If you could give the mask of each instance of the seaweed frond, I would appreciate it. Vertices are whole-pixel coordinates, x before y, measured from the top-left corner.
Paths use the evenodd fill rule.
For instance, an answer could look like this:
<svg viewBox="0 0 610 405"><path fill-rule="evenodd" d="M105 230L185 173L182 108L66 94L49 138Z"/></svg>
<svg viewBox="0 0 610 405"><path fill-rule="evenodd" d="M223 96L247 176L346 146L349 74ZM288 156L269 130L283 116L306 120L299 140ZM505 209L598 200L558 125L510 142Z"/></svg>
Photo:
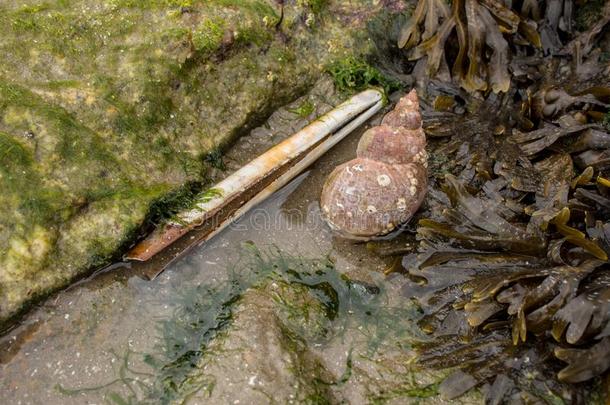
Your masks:
<svg viewBox="0 0 610 405"><path fill-rule="evenodd" d="M445 113L441 116L451 120L451 137L430 153L439 157L431 162L432 187L417 227L418 252L403 256L402 266L409 280L404 286L404 294L418 302L424 314L419 326L433 338L419 347L421 365L439 368L456 367L460 370L440 385L439 392L450 399L473 387L487 384L487 400L492 403L502 403L523 395L545 401L581 401L610 371L610 227L609 134L601 124L607 96L604 89L584 90L555 111L558 120L550 122L534 117L533 109L514 106L515 92L482 101L469 101L467 114ZM512 130L512 136L493 130L498 125ZM503 111L499 115L488 114L490 110ZM557 101L560 97L547 97L549 102Z"/></svg>
<svg viewBox="0 0 610 405"><path fill-rule="evenodd" d="M454 0L449 5L443 0L423 0L418 2L411 17L402 28L397 47L406 49L407 58L411 61L418 61L414 71L423 72L431 78L451 79L467 91L480 91L507 92L511 84L510 60L513 54L522 55L537 53L556 53L562 51L565 40L571 38L573 31L572 15L573 5L571 0L549 1L541 2L528 0L512 5L496 0Z"/></svg>

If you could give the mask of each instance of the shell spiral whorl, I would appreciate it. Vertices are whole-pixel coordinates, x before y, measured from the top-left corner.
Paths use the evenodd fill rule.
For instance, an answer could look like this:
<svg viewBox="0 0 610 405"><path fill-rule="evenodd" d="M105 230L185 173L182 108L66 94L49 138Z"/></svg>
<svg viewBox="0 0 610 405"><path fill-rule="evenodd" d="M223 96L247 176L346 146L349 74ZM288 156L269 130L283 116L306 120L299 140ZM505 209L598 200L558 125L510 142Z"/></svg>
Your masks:
<svg viewBox="0 0 610 405"><path fill-rule="evenodd" d="M421 205L427 189L427 155L425 149L426 143L416 91L412 91L398 102L395 108L385 116L380 125L369 129L362 135L357 148L357 157L339 166L329 175L322 190L321 203L323 216L330 227L345 238L365 240L386 234L402 223L408 221Z"/></svg>

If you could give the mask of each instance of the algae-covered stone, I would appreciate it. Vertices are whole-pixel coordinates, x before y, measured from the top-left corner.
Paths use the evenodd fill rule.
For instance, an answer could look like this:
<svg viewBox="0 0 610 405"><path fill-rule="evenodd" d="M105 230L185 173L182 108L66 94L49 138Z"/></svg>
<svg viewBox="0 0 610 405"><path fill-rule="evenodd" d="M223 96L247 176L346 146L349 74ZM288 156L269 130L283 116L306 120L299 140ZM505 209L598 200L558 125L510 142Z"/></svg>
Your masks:
<svg viewBox="0 0 610 405"><path fill-rule="evenodd" d="M0 165L0 325L23 309L24 305L62 287L91 268L105 263L130 240L150 215L150 207L187 184L199 184L205 180L205 154L227 144L269 114L276 107L300 95L332 60L368 50L364 27L367 19L381 6L366 0L353 1L193 0L17 1L1 0L0 9Z"/></svg>
<svg viewBox="0 0 610 405"><path fill-rule="evenodd" d="M218 336L208 347L208 351L200 363L197 378L216 382L212 389L198 391L184 402L194 404L208 401L214 403L234 403L267 404L273 397L273 403L334 403L328 382L333 379L316 356L307 348L306 339L300 332L308 335L322 333L326 320L322 306L308 294L305 287L296 287L281 283L271 282L261 289L246 292L233 312L233 321L230 327ZM294 299L290 304L294 311L288 314L282 301Z"/></svg>

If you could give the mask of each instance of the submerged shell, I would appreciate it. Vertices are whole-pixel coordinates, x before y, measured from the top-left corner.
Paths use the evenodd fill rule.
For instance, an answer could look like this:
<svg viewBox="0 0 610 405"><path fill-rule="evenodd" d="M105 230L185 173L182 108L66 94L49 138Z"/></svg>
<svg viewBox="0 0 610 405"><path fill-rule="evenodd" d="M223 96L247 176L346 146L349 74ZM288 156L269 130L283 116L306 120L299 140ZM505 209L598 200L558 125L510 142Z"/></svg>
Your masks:
<svg viewBox="0 0 610 405"><path fill-rule="evenodd" d="M331 228L343 237L354 239L367 240L390 232L399 225L408 221L421 205L427 190L427 159L425 135L421 126L421 118L416 92L413 90L399 101L393 111L387 114L381 125L367 130L360 140L357 150L357 158L338 166L328 177L322 191L321 202L323 216Z"/></svg>
<svg viewBox="0 0 610 405"><path fill-rule="evenodd" d="M425 195L427 183L426 170L419 164L391 165L365 158L357 158L336 168L328 178L329 187L325 189L321 203L324 215L331 228L345 237L366 239L387 233L400 224L407 221L418 209Z"/></svg>

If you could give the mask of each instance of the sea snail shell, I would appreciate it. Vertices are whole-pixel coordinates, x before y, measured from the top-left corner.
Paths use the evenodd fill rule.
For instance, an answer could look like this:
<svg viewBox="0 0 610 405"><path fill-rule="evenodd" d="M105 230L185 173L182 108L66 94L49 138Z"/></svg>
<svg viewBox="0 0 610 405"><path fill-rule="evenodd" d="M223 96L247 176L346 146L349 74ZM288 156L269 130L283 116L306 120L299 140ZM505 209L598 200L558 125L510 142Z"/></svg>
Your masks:
<svg viewBox="0 0 610 405"><path fill-rule="evenodd" d="M398 102L394 110L387 114L380 125L367 130L360 139L357 149L357 157L339 166L329 175L322 190L321 203L323 217L332 229L344 238L366 240L389 233L397 226L409 220L421 205L427 189L427 154L425 150L426 140L422 127L417 93L413 90Z"/></svg>

